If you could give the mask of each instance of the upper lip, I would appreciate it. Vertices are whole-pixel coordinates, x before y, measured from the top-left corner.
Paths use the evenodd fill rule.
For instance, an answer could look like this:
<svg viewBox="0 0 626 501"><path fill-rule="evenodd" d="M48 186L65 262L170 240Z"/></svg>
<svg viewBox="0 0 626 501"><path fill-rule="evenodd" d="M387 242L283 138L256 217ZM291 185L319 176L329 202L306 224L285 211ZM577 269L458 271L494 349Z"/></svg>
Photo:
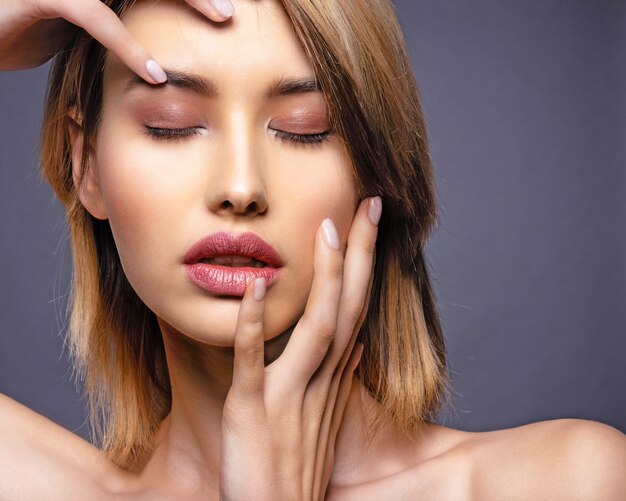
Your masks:
<svg viewBox="0 0 626 501"><path fill-rule="evenodd" d="M266 263L270 266L274 267L278 267L282 266L282 261L279 254L272 246L257 235L251 232L245 232L238 234L233 234L223 231L221 231L204 237L195 243L187 252L184 257L184 263L189 264L200 261L202 259L225 255L232 255L247 256Z"/></svg>

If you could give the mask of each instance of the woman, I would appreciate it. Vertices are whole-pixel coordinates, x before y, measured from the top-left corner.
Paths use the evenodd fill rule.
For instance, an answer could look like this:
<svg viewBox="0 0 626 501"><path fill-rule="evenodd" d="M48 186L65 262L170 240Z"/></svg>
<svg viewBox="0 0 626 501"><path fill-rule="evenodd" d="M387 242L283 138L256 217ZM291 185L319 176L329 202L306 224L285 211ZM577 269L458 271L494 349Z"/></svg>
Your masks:
<svg viewBox="0 0 626 501"><path fill-rule="evenodd" d="M489 433L464 433L428 421L445 395L445 358L439 324L421 250L435 219L434 190L420 106L402 40L390 5L384 2L280 2L242 0L230 22L214 25L182 2L107 2L124 24L99 2L13 5L2 32L4 69L41 63L47 51L31 49L42 33L62 31L67 35L52 72L44 125L42 171L67 209L72 238L75 274L71 337L76 363L85 376L96 430L104 453L5 397L2 402L1 498L16 498L315 499L495 499L550 498L617 499L624 490L625 437L610 427L583 421L559 420ZM83 26L111 50L108 54L80 30L32 20L58 16ZM192 3L216 22L225 19L206 4ZM360 348L353 349L357 333L364 349L356 380L352 380ZM32 47L17 57L15 47Z"/></svg>

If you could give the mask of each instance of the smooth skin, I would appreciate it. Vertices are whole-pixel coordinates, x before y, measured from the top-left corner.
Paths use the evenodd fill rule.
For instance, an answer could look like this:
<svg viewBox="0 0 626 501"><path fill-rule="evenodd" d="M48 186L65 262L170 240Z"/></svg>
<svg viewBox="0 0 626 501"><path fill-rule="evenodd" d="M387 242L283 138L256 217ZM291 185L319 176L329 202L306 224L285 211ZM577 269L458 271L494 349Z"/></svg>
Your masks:
<svg viewBox="0 0 626 501"><path fill-rule="evenodd" d="M471 434L428 423L412 441L396 433L390 420L373 442L367 441L367 426L377 405L352 376L359 354L352 348L371 286L376 228L369 218L371 200L358 201L346 181L349 168L339 142L331 140L315 150L278 142L264 128L304 128L308 134L325 125L318 95L263 100L255 89L263 89L284 67L301 77L311 72L284 19L271 1L237 3L237 12L224 31L206 23L181 3L157 2L124 20L125 29L166 68L173 68L182 60L198 74L213 78L223 92L215 102L173 88L136 88L131 99L122 92L130 76L126 62L112 51L105 70L104 120L81 200L93 216L110 220L124 268L136 292L158 314L174 384L174 408L160 429L154 453L136 471L119 471L94 446L9 398L0 395L0 499L332 499L333 500L429 499L621 499L625 491L626 439L620 432L603 424L580 420L550 420L507 430ZM287 261L282 278L256 300L251 282L243 301L204 296L185 280L177 259L198 237L222 229L251 229L270 241ZM169 123L168 126L204 126L196 137L177 143L154 142L140 129L144 118L154 118L153 102L169 103L176 120L155 111L161 121L175 121L194 110L192 123ZM336 223L339 250L328 244L321 223L328 216ZM81 158L80 124L73 126L74 164ZM171 26L172 13L183 28L166 34L158 24ZM262 43L269 59L245 57ZM0 20L18 3L0 2ZM298 166L298 176L285 175L284 167ZM172 292L164 296L161 279Z"/></svg>

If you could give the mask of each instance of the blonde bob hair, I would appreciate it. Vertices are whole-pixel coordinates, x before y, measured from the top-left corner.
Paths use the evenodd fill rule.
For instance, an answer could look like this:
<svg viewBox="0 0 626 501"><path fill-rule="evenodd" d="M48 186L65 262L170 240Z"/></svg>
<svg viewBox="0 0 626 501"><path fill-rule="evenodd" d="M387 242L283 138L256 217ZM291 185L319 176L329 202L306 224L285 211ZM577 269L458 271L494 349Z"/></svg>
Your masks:
<svg viewBox="0 0 626 501"><path fill-rule="evenodd" d="M442 330L424 256L424 244L436 221L436 200L434 178L419 95L401 30L389 0L279 0L313 67L329 107L331 123L351 157L359 197L381 195L384 207L377 240L373 288L367 315L358 336L365 348L358 372L359 380L401 432L410 436L436 412L449 392ZM87 164L90 143L97 135L102 103L102 79L106 50L82 29L75 27L68 44L56 55L50 74L42 129L41 172L65 207L74 257L68 338L71 357L87 398L93 439L119 466L130 468L151 449L152 438L171 406L171 393L163 342L155 314L139 299L123 272L108 221L94 218L82 205L77 194ZM75 185L72 173L68 112L73 108L81 116L84 135L82 170ZM121 18L136 0L103 0Z"/></svg>

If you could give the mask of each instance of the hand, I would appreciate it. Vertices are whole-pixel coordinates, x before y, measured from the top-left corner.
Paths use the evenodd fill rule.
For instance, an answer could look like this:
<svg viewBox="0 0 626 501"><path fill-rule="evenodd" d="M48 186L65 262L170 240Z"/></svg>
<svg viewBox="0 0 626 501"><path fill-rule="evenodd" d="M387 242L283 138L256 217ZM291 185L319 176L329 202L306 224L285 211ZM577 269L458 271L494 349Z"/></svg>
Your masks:
<svg viewBox="0 0 626 501"><path fill-rule="evenodd" d="M55 54L66 42L71 30L70 22L81 27L117 56L133 71L150 83L162 83L167 79L161 68L152 58L150 54L130 33L114 12L99 0L0 0L0 69L23 69L30 68L43 64ZM234 11L229 0L186 0L188 4L214 21L223 21L229 18ZM220 9L225 15L220 14Z"/></svg>
<svg viewBox="0 0 626 501"><path fill-rule="evenodd" d="M283 353L268 366L264 367L264 334L263 323L265 286L263 278L249 283L240 307L235 337L233 380L223 409L220 478L220 501L295 501L315 501L324 499L334 464L334 446L352 384L354 371L360 359L362 344L354 348L356 336L365 318L372 286L375 245L378 228L368 217L370 198L360 204L350 230L345 260L341 251L326 244L323 237L324 228L320 227L316 236L313 283L303 316L299 320Z"/></svg>

